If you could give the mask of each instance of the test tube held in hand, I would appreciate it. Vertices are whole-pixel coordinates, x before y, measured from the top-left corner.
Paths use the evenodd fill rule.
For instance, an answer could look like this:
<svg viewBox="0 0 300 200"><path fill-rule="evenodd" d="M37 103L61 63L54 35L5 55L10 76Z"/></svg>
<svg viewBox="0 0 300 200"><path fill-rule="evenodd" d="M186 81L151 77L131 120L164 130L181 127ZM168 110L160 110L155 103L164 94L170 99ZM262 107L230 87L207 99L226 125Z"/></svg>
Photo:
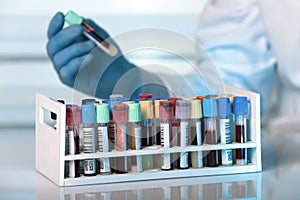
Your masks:
<svg viewBox="0 0 300 200"><path fill-rule="evenodd" d="M108 129L108 124L110 120L109 115L109 105L107 104L96 104L96 117L98 133L98 151L101 152L109 152L109 148ZM99 158L100 174L111 174L111 171L110 162L109 158Z"/></svg>
<svg viewBox="0 0 300 200"><path fill-rule="evenodd" d="M81 106L82 114L83 134L83 149L84 153L95 153L96 151L96 117L95 108L94 104L90 103L92 104L86 104ZM96 175L97 171L95 170L97 169L96 164L96 159L87 159L85 160L84 161L84 175L87 176L92 176Z"/></svg>
<svg viewBox="0 0 300 200"><path fill-rule="evenodd" d="M231 115L230 99L228 98L218 98L217 100L218 120L218 127L220 138L220 143L223 144L228 144L232 143L231 134L231 128L230 113ZM232 149L224 149L222 150L221 151L221 159L222 165L224 165L228 166L233 164L232 153Z"/></svg>
<svg viewBox="0 0 300 200"><path fill-rule="evenodd" d="M79 133L81 122L81 110L79 106L73 105L71 106L67 106L66 111L66 122L68 134L68 139L69 155L79 154L80 153L79 148ZM70 162L69 160L69 176L70 178L79 177L80 175L79 168L80 164L80 160L73 161L75 160L71 160Z"/></svg>
<svg viewBox="0 0 300 200"><path fill-rule="evenodd" d="M161 146L166 149L170 148L172 146L170 145L171 139L171 135L172 121L174 117L174 107L173 102L169 101L161 101L160 104L159 116L160 120L161 134ZM161 169L164 170L171 170L173 169L173 165L171 159L171 155L170 153L166 153L162 155L162 165Z"/></svg>
<svg viewBox="0 0 300 200"><path fill-rule="evenodd" d="M234 97L233 108L233 112L235 116L235 124L236 142L239 143L246 143L247 141L247 120L246 116L248 115L248 104L247 97ZM246 165L247 163L247 149L243 148L239 149L236 149L236 164L239 165Z"/></svg>
<svg viewBox="0 0 300 200"><path fill-rule="evenodd" d="M141 141L142 137L141 128L141 109L139 104L137 103L132 103L128 104L128 113L129 117L128 118L128 123L131 141L130 143L131 149L136 150L140 150L141 148ZM142 172L143 171L142 166L142 156L140 155L135 156L131 158L131 167L132 171Z"/></svg>
<svg viewBox="0 0 300 200"><path fill-rule="evenodd" d="M214 98L206 98L202 99L203 112L204 132L204 143L209 144L213 144L211 145L217 144L218 139L217 130L216 118L217 116L217 106L216 99ZM218 165L218 154L217 150L210 150L206 156L206 165L209 167L217 167Z"/></svg>
<svg viewBox="0 0 300 200"><path fill-rule="evenodd" d="M186 147L188 146L189 136L189 128L190 108L190 102L186 100L177 100L176 103L176 110L175 116L179 121L179 126L178 131L180 138L180 147ZM187 169L189 166L188 156L188 152L182 152L180 153L180 157L179 168L182 169Z"/></svg>
<svg viewBox="0 0 300 200"><path fill-rule="evenodd" d="M128 135L127 137L128 129L128 104L118 103L114 104L112 113L113 115L113 121L115 122L116 130L115 128L116 133L115 134L116 150L119 151L126 151L127 149L127 145ZM125 155L124 157L117 157L116 160L116 173L120 174L129 172L128 171L128 159Z"/></svg>

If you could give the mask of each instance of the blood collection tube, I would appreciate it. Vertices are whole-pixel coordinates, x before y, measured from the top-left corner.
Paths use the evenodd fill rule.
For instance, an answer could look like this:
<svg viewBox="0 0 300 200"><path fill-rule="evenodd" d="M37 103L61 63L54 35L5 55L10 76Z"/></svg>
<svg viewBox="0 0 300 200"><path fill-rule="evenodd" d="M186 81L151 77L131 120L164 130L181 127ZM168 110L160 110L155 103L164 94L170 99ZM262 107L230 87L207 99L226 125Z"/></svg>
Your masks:
<svg viewBox="0 0 300 200"><path fill-rule="evenodd" d="M176 104L177 100L180 100L180 98L173 97L171 98L167 98L169 99L167 100L172 102L174 106L174 110L173 112L174 114L172 122L171 137L171 147L178 146L180 146L179 141L180 141L179 126L179 121L176 117L175 115L176 111ZM171 157L172 158L171 162L173 163L173 167L175 168L179 168L180 163L179 163L180 161L179 156L180 158L180 153L173 153Z"/></svg>
<svg viewBox="0 0 300 200"><path fill-rule="evenodd" d="M176 110L175 117L178 119L179 123L179 129L180 143L180 147L186 147L188 146L189 138L189 128L190 108L190 102L187 100L177 100L176 103ZM180 157L179 168L182 169L187 169L189 166L188 156L188 152L182 152L180 153Z"/></svg>
<svg viewBox="0 0 300 200"><path fill-rule="evenodd" d="M204 124L203 128L204 134L204 143L209 144L217 144L218 139L217 130L216 118L217 116L217 108L216 99L214 98L204 98L203 100L202 98L203 114L203 120ZM217 150L212 150L207 154L206 159L206 165L209 167L217 167L218 165L218 154Z"/></svg>
<svg viewBox="0 0 300 200"><path fill-rule="evenodd" d="M113 105L113 121L115 122L116 130L115 128L116 134L115 133L116 144L116 150L119 151L126 151L127 149L127 144L128 122L128 104L118 103ZM122 157L117 157L116 160L116 173L120 174L129 172L128 171L128 160L126 156Z"/></svg>
<svg viewBox="0 0 300 200"><path fill-rule="evenodd" d="M76 24L80 24L85 28L83 33L86 37L92 41L102 50L109 55L113 57L117 55L118 51L118 49L112 44L106 41L107 38L102 37L102 36L93 29L82 17L78 15L74 12L70 10L65 16L65 21L69 24L71 25Z"/></svg>
<svg viewBox="0 0 300 200"><path fill-rule="evenodd" d="M129 104L128 105L128 123L130 136L131 142L130 140L130 145L131 149L136 150L140 150L141 148L141 141L142 137L141 126L141 111L140 104L136 103L131 103ZM131 167L132 171L142 172L143 171L142 166L142 156L138 155L133 157L132 158Z"/></svg>
<svg viewBox="0 0 300 200"><path fill-rule="evenodd" d="M230 99L228 98L218 98L217 101L218 122L218 127L220 139L220 143L223 144L228 144L232 143L231 134L231 123L230 118L231 112L230 103ZM221 159L222 165L228 166L233 164L232 153L232 149L225 149L221 150Z"/></svg>
<svg viewBox="0 0 300 200"><path fill-rule="evenodd" d="M190 126L190 143L193 145L201 146L202 144L202 107L201 100L192 100L190 101L191 105L191 109ZM202 151L197 151L199 152L191 152L191 163L193 168L202 168L203 166L203 155Z"/></svg>
<svg viewBox="0 0 300 200"><path fill-rule="evenodd" d="M246 117L248 113L248 104L247 97L234 97L233 108L233 112L235 116L235 124L236 142L239 143L243 143L247 142L247 119ZM236 149L236 164L239 165L246 165L247 163L247 149L243 148L239 149Z"/></svg>
<svg viewBox="0 0 300 200"><path fill-rule="evenodd" d="M83 149L84 153L95 153L96 151L96 117L95 108L94 104L86 104L81 106L82 114L83 134ZM92 176L96 175L96 159L86 159L88 160L84 160L84 175L87 176Z"/></svg>
<svg viewBox="0 0 300 200"><path fill-rule="evenodd" d="M68 106L66 109L66 122L68 134L68 144L69 149L68 154L71 155L78 154L80 153L79 144L80 139L79 138L79 133L81 122L81 113L80 106L72 105L73 106ZM80 171L79 169L80 165L80 161L79 160L73 161L75 160L71 160L70 162L69 160L69 173L68 177L72 178L81 176L80 175Z"/></svg>
<svg viewBox="0 0 300 200"><path fill-rule="evenodd" d="M171 147L170 142L171 144L171 135L172 125L172 121L174 117L174 107L173 102L169 101L161 101L160 104L159 116L160 120L161 134L161 146L166 149L170 148ZM173 164L171 161L171 154L169 153L167 153L162 155L162 165L161 169L164 170L169 170L173 169Z"/></svg>
<svg viewBox="0 0 300 200"><path fill-rule="evenodd" d="M108 124L110 120L109 115L109 105L107 104L96 104L96 118L98 133L98 151L101 152L109 152L109 148L108 129ZM109 158L100 158L99 161L100 174L111 174L111 171L110 162Z"/></svg>

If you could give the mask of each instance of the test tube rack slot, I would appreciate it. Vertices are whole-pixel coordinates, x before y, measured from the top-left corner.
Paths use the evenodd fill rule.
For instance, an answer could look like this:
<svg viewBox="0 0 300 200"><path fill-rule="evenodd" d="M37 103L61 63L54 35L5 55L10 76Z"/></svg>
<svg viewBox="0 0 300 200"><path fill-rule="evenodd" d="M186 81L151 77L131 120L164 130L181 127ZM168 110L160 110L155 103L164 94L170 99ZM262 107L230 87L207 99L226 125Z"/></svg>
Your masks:
<svg viewBox="0 0 300 200"><path fill-rule="evenodd" d="M36 170L45 176L59 186L70 186L96 184L133 181L165 179L170 178L178 178L215 175L257 172L262 170L261 157L261 138L260 115L260 95L257 93L240 89L222 84L222 89L228 94L239 96L246 96L251 104L250 110L251 114L250 123L250 131L249 135L250 141L246 143L238 143L209 145L180 147L164 148L159 148L152 150L129 150L122 152L117 151L93 153L89 154L65 155L66 106L52 99L39 94L36 95ZM218 150L225 149L236 149L239 148L246 148L251 150L250 164L242 166L235 165L231 166L227 166L195 168L191 168L183 170L173 170L167 171L157 170L153 170L136 173L132 172L125 174L99 175L91 177L64 178L65 162L71 160L81 160L93 158L129 156L162 154L167 153L174 153L198 151ZM45 110L52 112L57 115L57 126L54 128L45 123L44 118Z"/></svg>

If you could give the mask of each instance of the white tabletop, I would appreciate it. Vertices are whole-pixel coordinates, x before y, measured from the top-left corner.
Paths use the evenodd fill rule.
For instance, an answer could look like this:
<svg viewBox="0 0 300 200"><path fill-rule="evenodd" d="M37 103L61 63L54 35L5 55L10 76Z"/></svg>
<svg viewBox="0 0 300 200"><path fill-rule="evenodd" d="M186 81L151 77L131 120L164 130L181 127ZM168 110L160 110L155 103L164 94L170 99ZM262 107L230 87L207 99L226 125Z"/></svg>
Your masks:
<svg viewBox="0 0 300 200"><path fill-rule="evenodd" d="M270 134L264 131L262 137L262 147L263 171L259 173L251 173L235 175L213 176L179 179L172 179L152 181L133 182L113 184L83 186L71 187L58 187L46 178L35 171L34 140L34 128L20 129L2 129L0 131L0 199L108 199L214 199L299 199L300 167L300 134L290 134L286 133L278 134Z"/></svg>

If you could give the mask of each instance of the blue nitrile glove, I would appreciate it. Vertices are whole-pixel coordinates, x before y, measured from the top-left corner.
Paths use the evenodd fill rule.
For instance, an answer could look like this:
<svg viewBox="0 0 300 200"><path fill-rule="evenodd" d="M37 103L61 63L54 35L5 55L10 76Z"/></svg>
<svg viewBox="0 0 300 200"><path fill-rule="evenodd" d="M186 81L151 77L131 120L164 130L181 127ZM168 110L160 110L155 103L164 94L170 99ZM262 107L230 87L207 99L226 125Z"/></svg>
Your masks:
<svg viewBox="0 0 300 200"><path fill-rule="evenodd" d="M111 57L96 47L95 43L86 38L83 34L84 27L81 25L73 25L63 28L65 20L64 19L64 15L59 11L52 19L49 25L48 34L47 52L61 81L65 84L88 94L99 97L106 98L113 92L114 86L121 77L130 70L135 69L135 65L132 64L123 56L121 51L118 47L115 42L110 39L109 42L114 44L118 49L118 55ZM98 26L91 20L85 18L85 22L89 24L97 32L106 39L110 37L103 29ZM101 74L98 77L97 74Z"/></svg>

